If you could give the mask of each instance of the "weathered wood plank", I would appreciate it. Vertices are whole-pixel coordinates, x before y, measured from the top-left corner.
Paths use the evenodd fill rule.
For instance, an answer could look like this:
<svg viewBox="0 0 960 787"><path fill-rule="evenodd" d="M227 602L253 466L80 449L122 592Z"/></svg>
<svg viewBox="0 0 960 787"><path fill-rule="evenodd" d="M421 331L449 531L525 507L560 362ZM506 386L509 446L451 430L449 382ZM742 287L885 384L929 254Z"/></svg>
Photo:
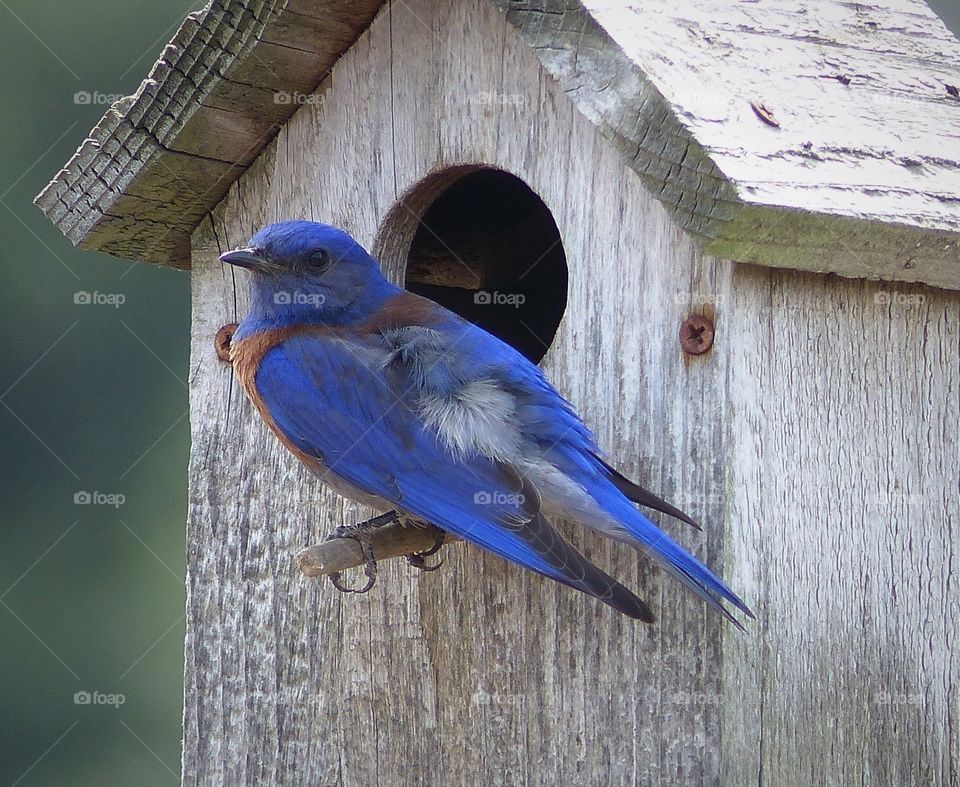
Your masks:
<svg viewBox="0 0 960 787"><path fill-rule="evenodd" d="M762 4L704 0L634 4L614 2L542 4L516 0L495 0L545 65L579 106L622 151L683 228L699 238L708 252L743 261L862 277L918 281L955 289L960 282L960 104L944 87L960 83L960 44L922 0L881 3L816 2L800 8L791 0L771 0ZM752 100L772 109L779 126L767 125L751 108Z"/></svg>
<svg viewBox="0 0 960 787"><path fill-rule="evenodd" d="M180 178L173 207L203 203L205 213L218 203L229 186L278 131L280 126L298 107L299 97L313 91L339 55L367 25L382 0L347 3L334 0L312 3L313 17L299 13L282 0L225 0L188 16L134 96L123 99L111 108L69 162L37 198L37 203L73 243L127 258L147 260L178 267L189 267L189 256L180 238L194 230L200 217L187 209L171 217L163 208L144 201L123 201L125 196L140 196L164 187L182 159L189 158L200 178ZM167 232L153 231L157 225L166 225ZM217 164L225 174L213 172Z"/></svg>
<svg viewBox="0 0 960 787"><path fill-rule="evenodd" d="M188 679L185 758L186 781L250 780L263 771L278 780L367 785L375 780L436 783L564 782L574 773L586 783L651 781L675 772L703 784L718 779L719 705L690 697L716 696L719 686L720 623L671 585L627 549L573 533L587 553L651 597L663 622L652 632L599 610L594 603L461 544L448 549L443 570L423 577L400 564L384 565L380 585L363 599L342 598L297 576L294 555L337 525L367 516L310 480L264 430L212 354L209 337L243 310L244 292L235 296L214 255L267 220L302 215L343 224L370 246L395 200L421 177L452 160L500 165L520 174L546 199L562 231L574 282L566 320L546 361L550 373L583 410L623 469L659 484L663 462L671 466L686 454L659 425L683 420L687 402L663 395L649 369L684 370L675 337L691 272L674 260L697 257L692 246L584 119L490 6L476 1L439 6L422 2L387 10L335 68L321 100L305 105L251 169L194 240L195 349L192 556L188 656ZM697 502L695 513L712 523L707 536L667 525L716 564L723 538L720 498ZM684 471L695 487L712 488L719 463ZM704 421L698 434L720 455L722 421ZM669 308L649 324L634 317L667 297ZM233 732L210 751L204 730L224 728ZM251 684L277 686L271 699L245 696ZM368 72L390 73L391 59L396 89L366 79ZM291 707L305 689L323 696L303 707ZM470 30L445 44L432 30ZM627 409L619 426L607 416L626 401ZM486 52L483 40L505 41L499 52ZM630 300L617 309L601 309L627 292ZM723 379L722 366L703 369L710 380ZM396 278L402 259L386 260ZM487 100L489 92L518 100Z"/></svg>
<svg viewBox="0 0 960 787"><path fill-rule="evenodd" d="M956 637L960 599L955 568L960 540L960 487L956 474L960 412L960 304L955 294L914 286L891 287L739 266L734 274L733 299L724 309L728 334L718 349L730 356L731 438L727 471L733 564L730 580L760 599L757 639L729 638L725 641L724 680L760 688L724 708L724 783L795 784L955 784L960 770L960 652Z"/></svg>
<svg viewBox="0 0 960 787"><path fill-rule="evenodd" d="M500 16L481 0L437 4L419 0L386 9L193 236L192 432L184 755L184 783L435 784L952 784L958 771L960 651L952 637L960 601L952 576L960 533L956 424L960 415L960 307L955 294L906 285L887 289L925 298L919 310L874 303L882 286L824 276L770 271L704 256ZM383 564L379 585L364 597L344 597L298 573L295 555L339 525L370 516L314 481L266 430L213 350L213 335L245 312L244 280L215 259L268 221L301 216L344 225L366 245L387 248L386 269L399 280L403 259L382 223L415 182L445 166L466 161L503 167L523 178L545 200L560 228L570 271L567 312L543 366L589 422L617 465L674 500L706 525L702 535L666 521L664 526L721 572L755 606L759 620L745 637L729 630L629 549L571 530L585 553L649 598L660 618L656 627L639 627L580 596L464 545L447 546L443 570L423 576L396 560ZM692 308L714 313L718 336L710 354L686 361L677 344L677 328Z"/></svg>
<svg viewBox="0 0 960 787"><path fill-rule="evenodd" d="M530 3L525 0L495 0L573 102L616 145L681 226L714 254L742 261L876 279L916 281L960 289L960 102L947 90L960 84L960 45L922 0L855 3L825 0L799 8L790 0L731 4L723 0L695 0L685 3ZM133 99L117 104L37 201L73 243L187 268L182 243L170 242L196 227L197 210L184 211L173 219L149 202L122 199L152 191L166 180L173 151L190 155L206 178L200 186L185 179L175 201L212 208L371 19L381 0L308 2L230 0L189 16ZM393 91L429 92L439 86L429 83L396 84ZM487 59L498 50L496 42L478 41L473 54ZM203 167L208 159L233 165L221 179ZM777 126L765 123L751 107L760 102L773 112ZM414 121L397 132L430 136L434 131ZM443 35L456 39L471 32L447 26ZM482 89L473 78L465 84L476 100ZM428 68L411 72L411 79L431 78ZM148 228L168 223L169 237ZM459 109L478 114L460 98Z"/></svg>

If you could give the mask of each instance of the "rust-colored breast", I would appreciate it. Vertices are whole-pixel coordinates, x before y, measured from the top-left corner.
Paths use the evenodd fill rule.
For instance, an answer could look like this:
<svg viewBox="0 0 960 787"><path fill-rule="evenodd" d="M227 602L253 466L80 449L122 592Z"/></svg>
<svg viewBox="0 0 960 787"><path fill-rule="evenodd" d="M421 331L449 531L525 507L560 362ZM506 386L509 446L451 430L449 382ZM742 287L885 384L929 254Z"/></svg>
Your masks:
<svg viewBox="0 0 960 787"><path fill-rule="evenodd" d="M236 373L248 394L256 403L259 399L255 386L255 378L261 362L268 352L283 342L299 334L334 335L340 332L326 326L307 324L302 324L267 330L231 343L230 359Z"/></svg>
<svg viewBox="0 0 960 787"><path fill-rule="evenodd" d="M231 349L231 361L233 368L247 395L264 421L287 449L319 476L325 475L326 468L318 458L304 452L291 442L280 429L256 386L256 376L261 362L268 352L286 340L298 334L308 332L322 332L328 330L321 327L301 325L269 330L245 338L232 344Z"/></svg>
<svg viewBox="0 0 960 787"><path fill-rule="evenodd" d="M380 498L354 487L327 467L322 457L306 453L297 446L283 433L256 387L256 377L261 362L268 352L286 340L301 333L323 334L333 336L343 333L324 326L304 325L266 331L233 343L231 350L231 360L234 370L249 398L264 421L284 446L314 474L340 494L369 506L385 510L385 502Z"/></svg>

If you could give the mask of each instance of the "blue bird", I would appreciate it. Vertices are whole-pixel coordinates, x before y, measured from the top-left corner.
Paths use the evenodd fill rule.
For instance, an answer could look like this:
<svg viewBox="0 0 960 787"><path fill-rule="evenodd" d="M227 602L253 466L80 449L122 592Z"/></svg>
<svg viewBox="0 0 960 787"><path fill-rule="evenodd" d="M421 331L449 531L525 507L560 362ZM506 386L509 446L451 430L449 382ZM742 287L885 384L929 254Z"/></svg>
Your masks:
<svg viewBox="0 0 960 787"><path fill-rule="evenodd" d="M591 432L536 365L498 338L431 301L396 286L383 277L378 263L347 231L309 221L285 221L257 231L246 247L222 254L221 261L250 270L250 309L233 336L231 358L238 377L264 421L298 459L341 494L381 510L395 509L457 535L504 558L592 596L633 618L652 623L654 616L643 600L581 555L549 522L550 516L572 520L642 551L740 628L724 601L753 618L747 606L726 584L633 505L638 502L691 522L684 514L619 474L603 460Z"/></svg>

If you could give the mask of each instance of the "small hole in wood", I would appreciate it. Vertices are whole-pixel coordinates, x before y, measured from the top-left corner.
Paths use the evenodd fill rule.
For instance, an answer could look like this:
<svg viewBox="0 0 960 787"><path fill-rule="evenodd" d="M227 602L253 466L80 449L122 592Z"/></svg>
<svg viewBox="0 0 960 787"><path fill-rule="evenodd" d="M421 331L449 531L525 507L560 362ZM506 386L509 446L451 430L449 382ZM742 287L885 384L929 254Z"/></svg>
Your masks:
<svg viewBox="0 0 960 787"><path fill-rule="evenodd" d="M404 269L405 286L414 292L434 300L504 340L533 361L541 360L554 338L566 305L567 285L566 259L558 228L546 204L523 181L510 173L489 168L461 167L428 178L403 199L390 215L381 231L378 251L385 262L398 261Z"/></svg>

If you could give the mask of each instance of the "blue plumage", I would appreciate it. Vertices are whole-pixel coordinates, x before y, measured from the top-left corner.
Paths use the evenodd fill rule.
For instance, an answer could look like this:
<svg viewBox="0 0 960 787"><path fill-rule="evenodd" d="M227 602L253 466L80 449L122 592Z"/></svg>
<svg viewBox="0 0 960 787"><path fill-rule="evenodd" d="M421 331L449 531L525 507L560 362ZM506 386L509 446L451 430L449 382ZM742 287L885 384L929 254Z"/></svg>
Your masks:
<svg viewBox="0 0 960 787"><path fill-rule="evenodd" d="M642 600L580 555L550 524L549 516L563 516L644 550L669 572L736 623L723 606L725 600L750 616L750 610L716 575L653 524L631 501L639 501L687 518L603 463L592 434L535 365L503 342L434 303L397 288L383 277L376 262L343 230L309 222L283 222L256 233L247 248L224 254L222 260L251 269L251 310L234 337L234 365L249 395L281 440L317 474L348 495L385 509L395 508L457 534L509 560L588 593L634 618L654 619Z"/></svg>

